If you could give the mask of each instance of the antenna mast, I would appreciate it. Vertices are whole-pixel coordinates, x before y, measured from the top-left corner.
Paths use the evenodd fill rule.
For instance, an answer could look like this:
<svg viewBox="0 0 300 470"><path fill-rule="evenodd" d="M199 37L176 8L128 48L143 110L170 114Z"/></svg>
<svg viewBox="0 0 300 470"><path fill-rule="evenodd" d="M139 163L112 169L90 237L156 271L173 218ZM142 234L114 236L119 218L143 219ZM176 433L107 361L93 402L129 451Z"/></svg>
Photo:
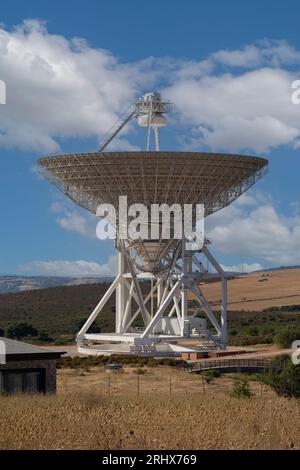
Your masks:
<svg viewBox="0 0 300 470"><path fill-rule="evenodd" d="M109 131L104 135L99 152L103 152L104 150L132 118L136 118L139 126L143 127L147 127L147 136L145 148L146 152L150 150L151 129L153 129L155 146L155 151L160 151L159 132L159 128L167 126L167 120L164 114L170 112L171 103L167 101L162 101L160 93L153 93L147 93L140 98L135 104L131 105L124 117L117 121Z"/></svg>

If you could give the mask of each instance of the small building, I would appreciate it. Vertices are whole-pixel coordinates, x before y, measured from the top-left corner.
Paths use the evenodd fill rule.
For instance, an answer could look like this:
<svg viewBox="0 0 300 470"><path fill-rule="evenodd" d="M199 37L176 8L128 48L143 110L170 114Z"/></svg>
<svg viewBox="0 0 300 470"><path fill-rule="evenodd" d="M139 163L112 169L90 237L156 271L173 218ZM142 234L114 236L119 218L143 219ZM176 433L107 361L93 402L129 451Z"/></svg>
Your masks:
<svg viewBox="0 0 300 470"><path fill-rule="evenodd" d="M185 361L189 361L190 360L194 361L199 359L203 359L208 357L208 352L206 351L183 351L181 354L181 359Z"/></svg>
<svg viewBox="0 0 300 470"><path fill-rule="evenodd" d="M40 347L2 337L0 337L0 346L1 352L0 359L0 392L5 393L14 393L18 392L33 393L56 393L56 367L57 361L64 352L50 350Z"/></svg>

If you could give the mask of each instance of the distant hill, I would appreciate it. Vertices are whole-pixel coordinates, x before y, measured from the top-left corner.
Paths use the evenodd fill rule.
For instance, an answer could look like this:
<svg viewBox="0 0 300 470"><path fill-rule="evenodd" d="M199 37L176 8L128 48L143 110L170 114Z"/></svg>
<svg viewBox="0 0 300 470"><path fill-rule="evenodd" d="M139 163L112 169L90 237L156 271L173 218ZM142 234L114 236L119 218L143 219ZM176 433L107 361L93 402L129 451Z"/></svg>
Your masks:
<svg viewBox="0 0 300 470"><path fill-rule="evenodd" d="M300 305L300 268L295 267L291 268L272 269L256 272L241 276L236 277L228 281L228 308L230 311L237 310L261 311L267 308L294 305ZM202 286L204 293L215 307L216 309L220 298L220 283L216 282Z"/></svg>
<svg viewBox="0 0 300 470"><path fill-rule="evenodd" d="M0 275L0 294L7 293L15 293L33 290L36 289L41 289L59 286L70 285L89 284L102 283L106 281L110 282L111 278L107 277L89 277L77 278L67 277L27 276L16 276L12 275L10 276Z"/></svg>
<svg viewBox="0 0 300 470"><path fill-rule="evenodd" d="M282 266L270 268L268 268L257 271L255 272L262 272L277 271L288 270L299 269L300 267L300 265L296 265L292 266Z"/></svg>
<svg viewBox="0 0 300 470"><path fill-rule="evenodd" d="M40 332L45 333L55 340L72 342L79 329L78 324L88 318L90 314L106 291L111 281L102 282L99 278L93 284L91 278L80 279L64 278L35 278L11 276L3 276L2 280L24 280L23 290L16 286L20 290L16 293L1 293L0 298L0 328L5 329L10 322L29 323ZM237 321L245 315L244 321L251 322L256 317L266 323L266 317L281 320L281 317L289 319L283 308L278 314L278 307L300 305L300 268L248 274L228 280L228 297L229 323L235 319L233 312L245 312L238 315ZM114 331L115 315L115 299L113 295L105 306L97 321L97 325L103 332ZM201 286L213 308L219 309L218 302L220 298L221 288L219 281L215 280ZM70 285L54 286L54 282L61 282L81 283L81 285ZM150 288L145 282L141 287L144 293ZM51 288L41 288L43 282L51 284ZM277 307L267 314L262 311L271 307ZM288 307L287 312L295 312ZM293 315L298 317L299 313L293 313Z"/></svg>
<svg viewBox="0 0 300 470"><path fill-rule="evenodd" d="M63 286L44 289L39 289L29 290L17 293L8 293L0 295L0 328L5 329L10 322L24 322L32 325L40 332L46 333L50 336L55 339L65 335L75 338L75 335L78 331L77 323L82 320L87 319L90 314L106 291L110 283L99 283L97 284L84 284L76 286ZM101 328L105 331L110 331L114 326L114 315L113 313L115 302L113 295L105 306L101 315Z"/></svg>

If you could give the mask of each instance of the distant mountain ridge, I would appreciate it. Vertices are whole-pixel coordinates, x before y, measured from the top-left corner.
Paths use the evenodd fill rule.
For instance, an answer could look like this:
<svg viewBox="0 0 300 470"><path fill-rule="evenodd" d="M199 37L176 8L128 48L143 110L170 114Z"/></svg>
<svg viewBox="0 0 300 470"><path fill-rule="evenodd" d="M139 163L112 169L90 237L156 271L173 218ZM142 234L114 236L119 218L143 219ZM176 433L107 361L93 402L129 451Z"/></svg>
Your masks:
<svg viewBox="0 0 300 470"><path fill-rule="evenodd" d="M67 286L85 284L89 284L102 283L107 281L111 281L112 277L83 277L81 278L45 276L28 276L6 275L0 275L0 294L11 293L15 293L39 289L62 286Z"/></svg>
<svg viewBox="0 0 300 470"><path fill-rule="evenodd" d="M11 293L16 293L33 290L40 289L63 286L68 286L86 284L94 284L112 281L112 277L71 277L49 276L29 276L7 275L0 275L0 294ZM299 269L300 265L293 266L283 266L263 269L255 272L259 273L262 272L268 272L292 269ZM246 272L228 272L227 274L234 277L249 274Z"/></svg>
<svg viewBox="0 0 300 470"><path fill-rule="evenodd" d="M265 268L254 272L262 272L275 271L284 270L295 269L299 269L300 267L300 265L296 265L292 266L282 266L270 268Z"/></svg>

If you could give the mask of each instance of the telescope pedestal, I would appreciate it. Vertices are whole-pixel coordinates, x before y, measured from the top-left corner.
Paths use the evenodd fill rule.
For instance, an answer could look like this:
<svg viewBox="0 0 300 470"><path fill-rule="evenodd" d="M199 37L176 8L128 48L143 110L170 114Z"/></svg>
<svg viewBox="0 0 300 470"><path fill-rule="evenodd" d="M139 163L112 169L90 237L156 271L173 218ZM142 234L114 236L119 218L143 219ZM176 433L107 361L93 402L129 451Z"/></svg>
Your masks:
<svg viewBox="0 0 300 470"><path fill-rule="evenodd" d="M134 265L126 249L119 244L118 259L118 274L78 334L76 339L81 353L85 351L89 354L100 354L102 345L98 342L127 343L129 352L155 355L158 349L156 345L176 342L182 340L187 343L191 340L198 340L205 343L206 348L212 348L225 349L227 345L227 281L225 273L207 248L207 241L199 251L185 251L185 241L180 241L171 265L168 271L156 276L150 273L137 273ZM112 295L116 296L115 333L87 333L90 327L100 314L107 301ZM209 302L205 297L199 283L217 278L221 279L221 288L220 319L214 313ZM212 265L216 273L210 273L204 266L202 257ZM192 302L197 304L200 308L191 307ZM216 331L211 332L206 323ZM199 313L202 318L198 318Z"/></svg>

